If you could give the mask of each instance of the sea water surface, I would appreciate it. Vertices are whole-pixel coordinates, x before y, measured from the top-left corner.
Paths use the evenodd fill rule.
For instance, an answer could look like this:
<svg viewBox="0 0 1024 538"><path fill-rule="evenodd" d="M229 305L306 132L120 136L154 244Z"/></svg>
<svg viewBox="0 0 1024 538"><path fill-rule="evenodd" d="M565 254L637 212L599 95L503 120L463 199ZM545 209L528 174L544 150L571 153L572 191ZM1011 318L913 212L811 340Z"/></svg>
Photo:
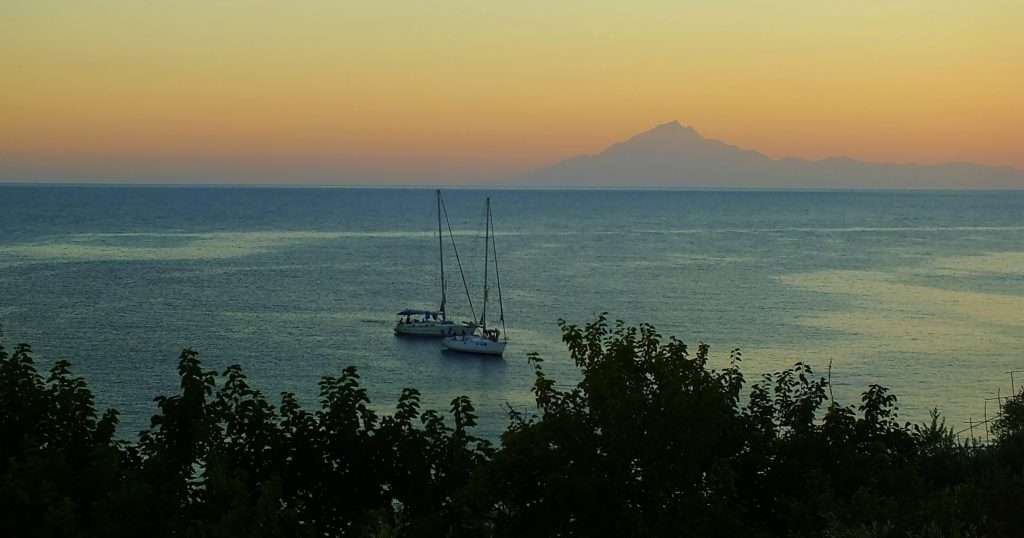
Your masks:
<svg viewBox="0 0 1024 538"><path fill-rule="evenodd" d="M803 360L824 375L831 360L836 400L854 405L868 383L886 384L900 397L901 420L924 421L930 408L939 407L957 429L995 409L985 399L1010 392L1009 370L1024 369L1024 192L514 191L451 190L444 193L476 310L482 294L484 198L491 196L509 345L504 360L443 353L437 341L394 337L394 313L404 308L435 308L439 302L436 220L433 190L312 188L32 186L0 185L0 313L5 345L30 341L43 366L66 357L97 393L99 406L121 410L122 434L129 437L148 426L155 396L177 390L176 356L186 345L200 351L205 365L220 370L241 363L255 386L276 402L281 391L295 392L306 405L316 406L319 378L356 365L377 409L387 413L404 386L420 389L426 406L444 410L455 395L470 395L481 417L477 433L494 439L507 425L507 406L532 410L530 351L542 354L548 374L567 387L579 377L561 342L557 319L583 324L602 312L630 323L649 322L691 344L710 343L715 365L723 365L733 347L743 348L743 368L750 381ZM449 246L449 313L468 320L470 312Z"/></svg>

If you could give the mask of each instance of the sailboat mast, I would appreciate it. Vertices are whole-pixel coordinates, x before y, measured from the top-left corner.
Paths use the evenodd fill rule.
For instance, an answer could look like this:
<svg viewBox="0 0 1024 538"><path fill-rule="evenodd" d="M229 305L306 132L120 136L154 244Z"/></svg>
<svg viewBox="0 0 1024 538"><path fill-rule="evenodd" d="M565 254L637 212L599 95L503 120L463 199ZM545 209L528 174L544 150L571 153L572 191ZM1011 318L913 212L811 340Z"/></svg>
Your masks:
<svg viewBox="0 0 1024 538"><path fill-rule="evenodd" d="M444 266L443 243L443 236L441 222L442 211L441 200L441 191L436 189L437 207L437 217L439 249L440 273L441 295L441 301L439 310L442 320L446 320L446 283Z"/></svg>
<svg viewBox="0 0 1024 538"><path fill-rule="evenodd" d="M488 285L489 261L488 257L489 253L490 211L490 198L486 197L486 204L485 229L485 245L484 274L483 297L483 305L481 319L481 326L486 331L486 314L488 295Z"/></svg>
<svg viewBox="0 0 1024 538"><path fill-rule="evenodd" d="M504 316L502 290L500 280L500 273L498 263L496 248L496 237L491 237L491 247L493 256L493 260L495 268L495 280L498 291L499 307L499 312L502 329L505 338L507 339L507 329L505 325L505 320ZM493 217L489 214L489 221L491 230L493 235Z"/></svg>

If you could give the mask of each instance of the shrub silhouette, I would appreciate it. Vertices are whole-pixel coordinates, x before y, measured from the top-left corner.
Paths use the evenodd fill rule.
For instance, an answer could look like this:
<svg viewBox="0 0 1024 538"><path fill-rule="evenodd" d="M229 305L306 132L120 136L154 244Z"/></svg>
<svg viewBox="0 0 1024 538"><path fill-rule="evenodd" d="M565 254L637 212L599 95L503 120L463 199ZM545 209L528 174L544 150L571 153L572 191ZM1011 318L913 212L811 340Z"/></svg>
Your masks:
<svg viewBox="0 0 1024 538"><path fill-rule="evenodd" d="M422 409L419 391L404 388L392 414L375 414L354 367L320 380L319 410L303 410L294 394L284 393L276 406L250 385L240 365L218 373L203 368L198 353L186 348L179 358L179 392L155 398L157 412L136 443L116 440L117 413L96 411L92 392L66 361L57 361L45 377L37 371L29 345L17 345L10 354L0 345L0 536L628 536L883 537L1019 536L1024 520L1024 394L1008 400L995 426L996 442L989 446L959 445L936 410L927 424L899 424L897 398L882 386L868 386L857 406L844 406L828 398L828 384L804 364L765 376L749 387L740 369L742 355L735 349L724 369L709 368L710 348L663 337L650 325L609 324L603 316L581 327L561 322L564 341L583 378L576 386L561 389L544 371L542 359L533 354L535 412L509 411L510 423L497 446L473 435L476 413L468 397L454 398L447 414Z"/></svg>

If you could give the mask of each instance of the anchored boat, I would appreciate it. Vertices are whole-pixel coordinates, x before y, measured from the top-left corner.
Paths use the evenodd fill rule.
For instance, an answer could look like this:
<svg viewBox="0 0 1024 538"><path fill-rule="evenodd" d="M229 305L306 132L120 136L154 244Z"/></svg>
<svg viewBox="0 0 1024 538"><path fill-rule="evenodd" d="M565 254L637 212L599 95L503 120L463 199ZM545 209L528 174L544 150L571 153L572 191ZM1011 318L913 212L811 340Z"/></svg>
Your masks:
<svg viewBox="0 0 1024 538"><path fill-rule="evenodd" d="M493 237L493 223L490 202L490 198L486 198L486 207L485 230L483 305L479 325L469 332L464 334L447 337L442 340L444 347L451 351L487 355L502 356L507 343L507 337L502 333L506 332L499 272L498 267L496 249ZM498 292L499 314L502 330L487 327L487 309L489 288L488 283L488 277L490 269L489 253L493 259L495 278Z"/></svg>
<svg viewBox="0 0 1024 538"><path fill-rule="evenodd" d="M437 224L438 236L441 295L440 307L436 310L405 309L397 313L399 317L393 332L397 335L439 337L457 336L471 334L476 327L476 322L454 322L447 319L446 305L447 301L447 283L445 271L442 216L447 224L448 232L467 296L470 308L475 319L475 314L463 271L445 205L440 190L436 190L438 220Z"/></svg>

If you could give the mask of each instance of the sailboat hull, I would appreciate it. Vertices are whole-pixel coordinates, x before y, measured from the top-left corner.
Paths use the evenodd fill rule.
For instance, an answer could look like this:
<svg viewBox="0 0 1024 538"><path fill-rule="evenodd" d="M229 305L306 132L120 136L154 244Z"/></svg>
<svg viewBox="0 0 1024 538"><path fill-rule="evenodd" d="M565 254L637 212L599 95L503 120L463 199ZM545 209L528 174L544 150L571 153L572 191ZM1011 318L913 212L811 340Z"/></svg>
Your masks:
<svg viewBox="0 0 1024 538"><path fill-rule="evenodd" d="M466 336L457 336L445 338L442 341L443 346L448 350L465 353L496 356L502 356L506 346L506 342L502 341L496 341L481 337L477 335L468 335Z"/></svg>
<svg viewBox="0 0 1024 538"><path fill-rule="evenodd" d="M416 321L418 322L403 323L401 322L395 325L394 331L396 335L435 337L462 336L472 333L475 328L475 324L465 323L457 323L449 321Z"/></svg>

